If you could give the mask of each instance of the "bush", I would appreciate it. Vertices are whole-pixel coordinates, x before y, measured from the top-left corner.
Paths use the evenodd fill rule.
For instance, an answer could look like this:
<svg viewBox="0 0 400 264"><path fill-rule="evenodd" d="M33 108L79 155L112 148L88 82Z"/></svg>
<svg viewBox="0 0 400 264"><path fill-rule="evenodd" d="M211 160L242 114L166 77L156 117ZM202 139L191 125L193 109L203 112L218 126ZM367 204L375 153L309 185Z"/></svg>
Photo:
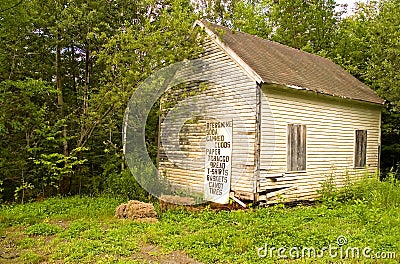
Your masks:
<svg viewBox="0 0 400 264"><path fill-rule="evenodd" d="M320 201L322 202L329 207L331 207L337 202L338 198L338 190L335 185L333 175L331 175L331 176L321 183L321 189L317 191L321 196L320 197Z"/></svg>
<svg viewBox="0 0 400 264"><path fill-rule="evenodd" d="M133 200L131 199L138 200L148 202L151 198L148 192L142 188L128 169L127 169L120 173L113 173L109 175L105 183L105 194L113 196L118 197L125 200Z"/></svg>

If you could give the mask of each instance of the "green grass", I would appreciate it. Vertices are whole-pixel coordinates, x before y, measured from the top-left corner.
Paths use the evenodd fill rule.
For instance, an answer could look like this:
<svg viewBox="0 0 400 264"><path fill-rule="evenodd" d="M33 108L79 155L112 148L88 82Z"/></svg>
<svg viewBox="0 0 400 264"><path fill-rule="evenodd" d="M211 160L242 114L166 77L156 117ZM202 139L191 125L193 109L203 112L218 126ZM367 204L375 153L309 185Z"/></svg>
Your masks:
<svg viewBox="0 0 400 264"><path fill-rule="evenodd" d="M62 228L56 225L45 223L39 223L30 226L26 228L25 233L28 235L34 236L35 235L42 235L46 236L53 235L62 231Z"/></svg>
<svg viewBox="0 0 400 264"><path fill-rule="evenodd" d="M76 197L56 198L49 198L44 201L24 204L2 205L0 209L0 227L20 225L30 225L38 223L46 219L51 219L55 220L62 219L78 219L82 218L89 219L95 219L108 218L114 216L114 211L110 209L115 207L123 201L121 200L103 197L98 198L88 197L84 197L74 196Z"/></svg>
<svg viewBox="0 0 400 264"><path fill-rule="evenodd" d="M216 212L207 208L200 212L191 212L180 210L170 211L160 214L158 223L143 223L113 218L114 210L121 200L102 197L98 198L82 197L54 198L43 201L21 205L2 206L0 210L0 234L3 238L0 247L7 248L2 257L12 259L17 263L63 262L68 263L143 263L146 259L136 257L144 245L152 244L158 246L158 251L150 254L168 256L171 252L183 251L196 260L206 263L285 263L289 260L278 258L276 251L273 257L260 258L257 253L257 248L268 246L273 247L297 248L312 247L319 250L330 245L337 246L336 241L339 236L344 236L348 239L344 247L369 247L375 252L396 252L396 259L345 258L346 259L332 258L327 254L322 258L290 258L289 262L300 263L330 263L334 261L343 261L343 263L398 263L400 259L400 188L397 182L379 182L375 180L365 180L361 184L324 196L330 198L313 206L286 207L282 205L244 210Z"/></svg>

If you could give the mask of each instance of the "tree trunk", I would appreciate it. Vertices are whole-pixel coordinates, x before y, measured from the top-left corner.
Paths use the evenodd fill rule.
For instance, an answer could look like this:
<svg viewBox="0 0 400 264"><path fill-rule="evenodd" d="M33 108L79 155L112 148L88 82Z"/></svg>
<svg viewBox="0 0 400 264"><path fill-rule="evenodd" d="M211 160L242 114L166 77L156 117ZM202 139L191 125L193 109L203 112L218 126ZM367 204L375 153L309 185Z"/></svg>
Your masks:
<svg viewBox="0 0 400 264"><path fill-rule="evenodd" d="M56 66L55 64L56 72L56 85L58 93L57 98L58 106L60 110L61 114L61 118L65 118L65 111L63 95L62 82L61 63L62 65L61 58L61 34L59 30L57 33L56 56ZM64 124L62 129L63 147L63 155L67 157L69 154L67 136L67 126L68 125ZM59 190L63 192L68 192L71 187L70 179L65 179L61 178L60 181L60 186ZM69 173L66 178L72 177Z"/></svg>
<svg viewBox="0 0 400 264"><path fill-rule="evenodd" d="M64 118L65 115L64 110L64 104L62 86L61 65L61 53L60 36L58 36L56 51L56 83L58 94L58 105L60 109L62 118ZM63 143L63 152L64 156L68 156L69 154L68 150L67 133L67 128L66 124L64 124L62 134L64 140Z"/></svg>
<svg viewBox="0 0 400 264"><path fill-rule="evenodd" d="M85 62L85 83L83 101L83 112L85 116L87 114L89 95L89 91L90 73L90 49L89 44L86 45Z"/></svg>

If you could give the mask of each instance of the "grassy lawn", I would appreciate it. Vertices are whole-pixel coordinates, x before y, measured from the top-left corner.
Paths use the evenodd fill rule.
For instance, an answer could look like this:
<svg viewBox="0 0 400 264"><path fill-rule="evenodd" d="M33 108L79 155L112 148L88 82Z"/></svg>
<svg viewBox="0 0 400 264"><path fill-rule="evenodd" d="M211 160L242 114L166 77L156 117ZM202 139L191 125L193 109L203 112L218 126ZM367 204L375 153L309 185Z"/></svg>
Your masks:
<svg viewBox="0 0 400 264"><path fill-rule="evenodd" d="M324 202L309 206L288 207L281 205L243 210L217 212L207 208L201 211L193 212L177 210L160 213L158 223L144 223L114 218L114 211L117 205L125 201L102 197L95 198L85 197L52 198L44 201L20 205L2 206L0 210L0 263L169 263L239 263L333 263L400 263L400 188L394 184L374 182L374 188L366 187L351 190L344 195L326 195ZM344 253L349 247L360 249L360 257L343 254L341 260L338 236ZM302 249L313 247L318 255L326 247L323 257L302 255ZM374 254L379 252L381 257L395 251L396 257L389 259L377 259ZM334 258L329 255L329 245L339 249L331 251L339 256ZM279 257L277 248L286 248L280 255L288 255L287 259ZM364 257L362 252L366 248L366 254L371 258ZM340 200L347 195L345 201Z"/></svg>

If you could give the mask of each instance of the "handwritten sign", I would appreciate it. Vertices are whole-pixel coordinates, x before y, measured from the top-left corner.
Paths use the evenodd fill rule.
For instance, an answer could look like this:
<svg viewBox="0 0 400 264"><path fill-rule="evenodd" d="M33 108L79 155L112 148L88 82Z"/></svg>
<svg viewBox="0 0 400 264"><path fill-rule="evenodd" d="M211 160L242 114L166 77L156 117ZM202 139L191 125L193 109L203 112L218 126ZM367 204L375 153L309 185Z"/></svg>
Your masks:
<svg viewBox="0 0 400 264"><path fill-rule="evenodd" d="M233 122L232 121L207 121L206 127L207 131L205 152L206 150L205 165L205 175L204 194L205 200L211 201L222 204L228 203L229 199L231 176L232 137L232 132Z"/></svg>

